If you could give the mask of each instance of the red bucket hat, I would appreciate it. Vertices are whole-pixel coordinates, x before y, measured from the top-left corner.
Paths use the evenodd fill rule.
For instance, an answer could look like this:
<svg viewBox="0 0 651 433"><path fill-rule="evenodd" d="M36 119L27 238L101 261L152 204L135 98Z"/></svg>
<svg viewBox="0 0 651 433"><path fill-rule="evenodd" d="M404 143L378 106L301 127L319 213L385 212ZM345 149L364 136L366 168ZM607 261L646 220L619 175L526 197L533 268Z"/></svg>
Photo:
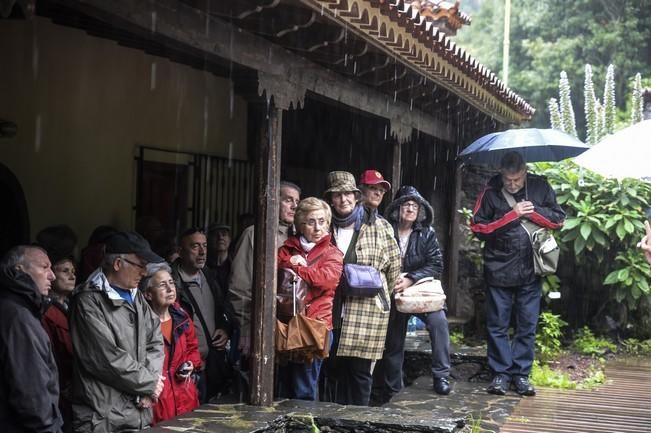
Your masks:
<svg viewBox="0 0 651 433"><path fill-rule="evenodd" d="M391 184L383 178L382 174L376 170L371 169L364 171L360 177L360 182L359 180L360 185L374 185L381 184L388 192L391 188Z"/></svg>

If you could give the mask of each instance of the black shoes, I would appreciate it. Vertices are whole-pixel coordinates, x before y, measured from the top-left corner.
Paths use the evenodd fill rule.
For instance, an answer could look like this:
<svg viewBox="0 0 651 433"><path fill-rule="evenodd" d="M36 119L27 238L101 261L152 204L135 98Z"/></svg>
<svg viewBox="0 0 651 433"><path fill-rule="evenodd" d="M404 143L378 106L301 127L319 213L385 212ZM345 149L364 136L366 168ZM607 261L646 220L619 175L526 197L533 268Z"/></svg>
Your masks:
<svg viewBox="0 0 651 433"><path fill-rule="evenodd" d="M440 395L447 395L450 393L451 389L449 381L450 380L446 377L435 378L433 380L434 386L433 384L434 390L435 392Z"/></svg>
<svg viewBox="0 0 651 433"><path fill-rule="evenodd" d="M512 382L512 386L515 391L519 394L523 396L532 396L536 395L535 389L530 383L528 378L524 376L516 376Z"/></svg>
<svg viewBox="0 0 651 433"><path fill-rule="evenodd" d="M494 376L492 381L486 390L488 393L496 395L505 395L508 389L510 380L507 376L499 374Z"/></svg>

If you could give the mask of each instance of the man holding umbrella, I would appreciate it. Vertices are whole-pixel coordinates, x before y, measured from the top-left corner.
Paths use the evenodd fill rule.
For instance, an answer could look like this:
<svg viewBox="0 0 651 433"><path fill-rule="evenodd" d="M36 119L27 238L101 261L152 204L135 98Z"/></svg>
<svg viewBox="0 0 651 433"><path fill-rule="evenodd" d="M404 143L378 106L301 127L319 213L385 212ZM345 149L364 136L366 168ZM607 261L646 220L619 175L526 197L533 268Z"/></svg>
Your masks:
<svg viewBox="0 0 651 433"><path fill-rule="evenodd" d="M565 214L556 201L555 193L544 177L527 173L527 166L519 152L511 151L504 154L501 160L499 174L490 179L486 188L477 199L470 228L484 243L484 274L487 285L486 315L488 339L488 363L495 376L486 391L492 394L504 395L511 384L519 395L535 396L535 390L528 380L534 357L534 343L542 289L541 278L535 273L532 247L529 235L521 223L524 218L546 229L556 230L562 226ZM508 331L512 310L516 319L513 340L509 341Z"/></svg>

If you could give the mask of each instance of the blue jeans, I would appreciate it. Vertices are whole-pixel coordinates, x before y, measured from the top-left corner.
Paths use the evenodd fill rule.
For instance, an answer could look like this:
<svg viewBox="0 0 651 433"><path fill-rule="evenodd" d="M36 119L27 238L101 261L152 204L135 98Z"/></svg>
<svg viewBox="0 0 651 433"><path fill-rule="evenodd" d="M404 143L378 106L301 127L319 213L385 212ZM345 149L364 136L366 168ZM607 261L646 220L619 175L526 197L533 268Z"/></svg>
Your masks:
<svg viewBox="0 0 651 433"><path fill-rule="evenodd" d="M392 306L387 333L383 358L378 364L375 376L377 389L373 392L380 394L374 396L383 401L388 401L403 388L403 369L405 340L408 322L412 315L398 312L392 301ZM432 360L431 372L434 378L448 378L450 369L449 350L449 331L445 309L441 311L418 314L413 314L425 323L430 337Z"/></svg>
<svg viewBox="0 0 651 433"><path fill-rule="evenodd" d="M319 376L323 360L319 359L315 359L310 363L301 363L289 362L287 366L287 375L289 390L291 397L296 399L318 401L318 386ZM329 337L330 345L332 345L332 331L329 331Z"/></svg>
<svg viewBox="0 0 651 433"><path fill-rule="evenodd" d="M500 374L508 376L529 376L534 358L534 350L537 322L540 310L540 302L542 290L542 281L538 278L534 283L520 287L511 288L487 287L486 314L488 341L487 350L489 366L495 374ZM515 323L513 339L509 340L508 331L513 309L515 316Z"/></svg>

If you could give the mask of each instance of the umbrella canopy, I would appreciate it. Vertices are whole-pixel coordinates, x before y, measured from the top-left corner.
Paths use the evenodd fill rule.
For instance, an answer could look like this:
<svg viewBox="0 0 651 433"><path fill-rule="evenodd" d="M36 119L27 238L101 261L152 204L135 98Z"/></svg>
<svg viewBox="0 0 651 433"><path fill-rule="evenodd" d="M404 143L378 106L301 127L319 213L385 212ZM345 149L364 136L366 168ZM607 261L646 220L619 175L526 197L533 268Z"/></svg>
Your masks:
<svg viewBox="0 0 651 433"><path fill-rule="evenodd" d="M628 178L646 179L651 178L651 119L648 119L607 136L584 153L575 159L575 163L605 177L621 179Z"/></svg>
<svg viewBox="0 0 651 433"><path fill-rule="evenodd" d="M512 151L518 151L526 162L557 161L576 156L586 151L589 147L573 136L555 129L540 129L530 128L528 129L513 129L502 132L492 133L479 138L462 151L458 158L469 164L485 164L495 166L499 166L501 159L505 153Z"/></svg>

